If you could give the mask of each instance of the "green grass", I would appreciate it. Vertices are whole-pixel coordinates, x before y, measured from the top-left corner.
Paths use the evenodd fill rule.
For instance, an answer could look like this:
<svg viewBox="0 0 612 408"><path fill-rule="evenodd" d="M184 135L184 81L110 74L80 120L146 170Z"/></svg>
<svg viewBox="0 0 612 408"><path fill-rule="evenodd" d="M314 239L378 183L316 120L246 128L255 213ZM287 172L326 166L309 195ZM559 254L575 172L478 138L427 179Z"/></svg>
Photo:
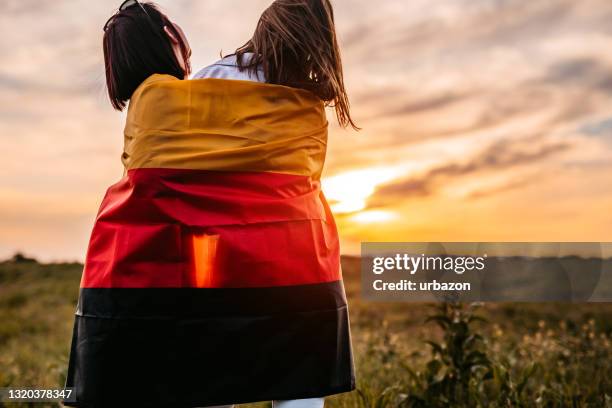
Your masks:
<svg viewBox="0 0 612 408"><path fill-rule="evenodd" d="M612 406L612 359L610 354L612 338L612 304L487 304L474 311L460 306L441 309L428 304L363 302L359 296L359 264L357 259L345 258L343 268L350 307L352 332L359 391L327 398L327 407L349 408L358 407L478 406L532 406L553 407ZM64 384L70 338L82 266L78 264L59 264L13 263L0 263L0 387L18 386L56 387ZM249 404L244 407L266 407L270 404ZM468 322L471 313L486 320L473 319Z"/></svg>

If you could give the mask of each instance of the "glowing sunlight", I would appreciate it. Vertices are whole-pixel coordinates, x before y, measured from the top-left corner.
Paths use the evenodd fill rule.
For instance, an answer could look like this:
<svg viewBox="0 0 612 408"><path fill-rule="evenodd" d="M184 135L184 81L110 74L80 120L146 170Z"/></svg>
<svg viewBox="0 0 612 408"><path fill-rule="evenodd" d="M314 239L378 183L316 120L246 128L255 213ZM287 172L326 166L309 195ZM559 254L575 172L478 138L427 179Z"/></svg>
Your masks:
<svg viewBox="0 0 612 408"><path fill-rule="evenodd" d="M342 173L336 175L322 180L323 190L331 205L332 210L338 214L354 212L359 211L365 208L367 198L375 191L376 187L397 177L400 173L399 169L395 168L370 168Z"/></svg>

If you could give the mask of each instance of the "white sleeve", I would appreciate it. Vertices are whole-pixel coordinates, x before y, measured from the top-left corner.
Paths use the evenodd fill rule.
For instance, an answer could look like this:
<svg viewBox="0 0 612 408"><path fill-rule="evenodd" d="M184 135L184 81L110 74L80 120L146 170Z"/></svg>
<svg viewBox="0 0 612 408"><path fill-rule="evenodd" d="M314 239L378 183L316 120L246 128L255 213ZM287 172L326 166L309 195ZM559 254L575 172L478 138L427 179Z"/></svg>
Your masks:
<svg viewBox="0 0 612 408"><path fill-rule="evenodd" d="M230 79L260 82L266 82L262 71L258 70L257 75L244 71L241 72L235 62L228 57L221 60L198 71L192 78L193 79L215 78L220 79Z"/></svg>

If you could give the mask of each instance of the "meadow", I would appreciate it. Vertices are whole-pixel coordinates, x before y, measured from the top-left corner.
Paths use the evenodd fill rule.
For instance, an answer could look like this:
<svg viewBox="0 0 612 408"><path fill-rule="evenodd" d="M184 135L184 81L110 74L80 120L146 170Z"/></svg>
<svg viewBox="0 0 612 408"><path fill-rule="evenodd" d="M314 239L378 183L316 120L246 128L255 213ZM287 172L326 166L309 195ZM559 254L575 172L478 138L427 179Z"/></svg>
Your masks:
<svg viewBox="0 0 612 408"><path fill-rule="evenodd" d="M352 335L358 383L357 391L328 398L326 406L339 408L370 407L612 407L612 360L610 355L612 338L612 304L528 303L490 303L482 305L365 302L360 298L359 259L345 257L342 264L350 307ZM67 357L82 264L41 264L23 259L19 262L0 262L0 387L21 386L56 387L63 385L66 373ZM241 407L264 408L268 403L242 405Z"/></svg>

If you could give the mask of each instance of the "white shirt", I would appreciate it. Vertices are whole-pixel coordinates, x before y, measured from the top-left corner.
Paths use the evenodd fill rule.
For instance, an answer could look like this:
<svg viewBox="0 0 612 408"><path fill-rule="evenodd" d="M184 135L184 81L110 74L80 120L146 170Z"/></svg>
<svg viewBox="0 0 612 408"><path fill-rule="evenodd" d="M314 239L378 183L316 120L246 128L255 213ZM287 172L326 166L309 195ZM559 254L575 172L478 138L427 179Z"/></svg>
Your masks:
<svg viewBox="0 0 612 408"><path fill-rule="evenodd" d="M260 67L257 71L257 75L250 73L245 70L241 72L237 64L237 59L235 55L230 55L202 69L193 76L193 79L213 78L222 79L227 79L242 80L258 82L265 82L264 74ZM254 54L250 53L245 53L243 56L243 61L247 64Z"/></svg>

